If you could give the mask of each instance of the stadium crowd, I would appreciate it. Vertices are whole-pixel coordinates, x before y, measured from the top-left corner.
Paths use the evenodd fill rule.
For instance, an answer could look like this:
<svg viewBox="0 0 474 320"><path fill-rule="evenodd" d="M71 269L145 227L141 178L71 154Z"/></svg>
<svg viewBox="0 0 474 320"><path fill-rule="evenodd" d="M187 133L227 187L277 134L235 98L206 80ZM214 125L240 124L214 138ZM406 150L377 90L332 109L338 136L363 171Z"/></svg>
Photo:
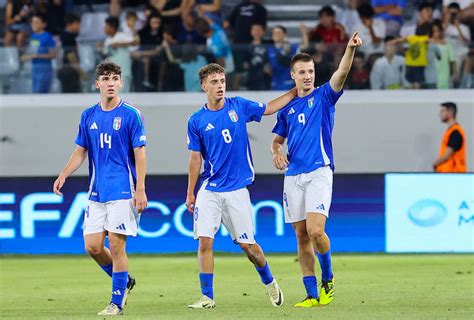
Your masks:
<svg viewBox="0 0 474 320"><path fill-rule="evenodd" d="M311 28L302 23L299 27L300 38L288 37L285 24L274 24L271 29L267 27L269 18L265 4L272 1L248 0L140 0L136 1L118 0L99 1L81 0L8 0L5 5L3 44L0 65L15 65L9 69L3 67L1 86L4 92L23 92L25 79L31 80L31 91L37 93L60 92L85 92L93 90L93 69L100 60L107 59L121 65L125 92L184 91L200 91L198 69L210 62L216 62L225 67L229 75L229 88L236 90L286 90L293 86L289 66L290 59L296 52L306 52L313 56L316 66L316 85L326 82L336 68L350 35L357 30L365 43L356 54L351 72L346 83L346 89L423 89L474 88L474 48L473 41L474 1L413 1L414 9L409 12L407 2L402 0L343 1L342 5L322 6L314 15L315 28Z"/></svg>

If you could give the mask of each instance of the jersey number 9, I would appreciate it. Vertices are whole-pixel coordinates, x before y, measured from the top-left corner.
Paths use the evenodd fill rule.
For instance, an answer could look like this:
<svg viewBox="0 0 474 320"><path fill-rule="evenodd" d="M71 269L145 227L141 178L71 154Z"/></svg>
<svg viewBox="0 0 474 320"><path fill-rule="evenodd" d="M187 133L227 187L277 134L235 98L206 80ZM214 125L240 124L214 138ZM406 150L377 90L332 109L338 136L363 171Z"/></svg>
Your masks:
<svg viewBox="0 0 474 320"><path fill-rule="evenodd" d="M108 148L111 149L111 135L109 135L106 133L100 133L100 147L103 148L104 148L104 145L108 145Z"/></svg>
<svg viewBox="0 0 474 320"><path fill-rule="evenodd" d="M230 143L232 142L232 136L230 135L230 131L227 129L223 129L221 133L224 139L225 143L229 144Z"/></svg>
<svg viewBox="0 0 474 320"><path fill-rule="evenodd" d="M298 122L302 124L304 127L305 123L305 115L304 113L300 113L299 115L298 113Z"/></svg>

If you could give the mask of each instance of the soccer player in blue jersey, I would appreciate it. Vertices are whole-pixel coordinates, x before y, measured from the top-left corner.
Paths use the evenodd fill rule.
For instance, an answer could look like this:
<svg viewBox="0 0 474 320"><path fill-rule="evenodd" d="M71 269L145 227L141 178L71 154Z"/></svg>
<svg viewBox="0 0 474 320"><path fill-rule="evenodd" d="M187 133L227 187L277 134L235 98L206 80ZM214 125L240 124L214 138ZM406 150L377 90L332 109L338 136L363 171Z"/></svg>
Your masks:
<svg viewBox="0 0 474 320"><path fill-rule="evenodd" d="M84 227L84 240L86 250L103 270L112 278L112 297L108 306L97 314L111 316L121 314L129 292L135 286L135 279L128 274L128 260L125 249L127 236L137 236L140 213L148 206L145 191L146 157L145 151L146 139L142 113L120 98L118 94L122 84L120 66L105 60L96 67L96 86L100 91L100 102L85 110L82 114L76 141L76 147L67 164L54 183L53 190L57 195L62 195L60 191L68 177L80 167L87 156L89 160L89 202L85 212ZM103 245L108 235L110 250Z"/></svg>
<svg viewBox="0 0 474 320"><path fill-rule="evenodd" d="M252 121L260 121L263 115L269 115L275 113L294 98L296 90L289 91L266 105L239 97L225 98L226 84L225 69L216 63L201 67L199 75L203 91L207 93L207 103L188 119L188 148L190 152L188 184L186 203L188 210L194 214L194 237L199 240L198 256L202 297L187 307L194 308L215 308L213 289L214 260L213 251L214 236L222 224L226 227L235 243L246 253L250 261L254 264L269 295L272 305L278 307L283 305L283 294L276 280L271 273L263 251L254 238L254 227L252 217L252 208L247 185L252 184L255 176L246 124ZM201 177L201 186L195 198L194 193L203 160L204 158L204 171Z"/></svg>
<svg viewBox="0 0 474 320"><path fill-rule="evenodd" d="M331 202L334 164L333 149L331 138L334 123L335 105L342 93L343 86L352 64L356 49L363 43L356 32L350 39L338 68L327 83L315 88L315 67L311 56L303 53L295 55L291 62L291 76L296 85L297 95L285 108L279 111L274 129L275 136L272 145L274 165L277 169L286 170L284 185L283 202L286 223L292 223L297 238L299 262L303 275L303 281L308 296L295 307L310 307L329 304L333 300L335 288L331 262L330 240L324 230ZM313 248L317 251L317 256L322 270L321 291L319 296L314 269L315 265L315 256ZM282 146L287 138L288 158L282 150Z"/></svg>

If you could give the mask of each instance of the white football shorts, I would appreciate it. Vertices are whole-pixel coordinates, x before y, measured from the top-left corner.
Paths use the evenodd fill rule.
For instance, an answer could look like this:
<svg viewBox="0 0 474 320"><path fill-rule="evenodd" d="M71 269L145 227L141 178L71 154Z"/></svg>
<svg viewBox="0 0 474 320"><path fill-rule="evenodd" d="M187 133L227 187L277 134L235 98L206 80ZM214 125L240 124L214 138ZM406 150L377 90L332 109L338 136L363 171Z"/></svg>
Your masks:
<svg viewBox="0 0 474 320"><path fill-rule="evenodd" d="M194 212L194 238L205 237L213 238L223 223L235 243L255 244L254 233L254 225L252 217L252 208L249 193L246 187L234 191L226 192L214 192L205 189L205 184L200 189L197 195Z"/></svg>
<svg viewBox="0 0 474 320"><path fill-rule="evenodd" d="M283 204L285 215L285 223L291 223L306 220L308 212L319 213L328 216L332 198L333 172L329 166L325 166L308 173L304 173L292 176L285 176L283 198Z"/></svg>
<svg viewBox="0 0 474 320"><path fill-rule="evenodd" d="M123 200L119 200L102 203L93 201L89 201L88 207L86 209L84 219L84 235L106 231L114 233L133 236L137 235L140 216L133 205L132 199L127 199Z"/></svg>

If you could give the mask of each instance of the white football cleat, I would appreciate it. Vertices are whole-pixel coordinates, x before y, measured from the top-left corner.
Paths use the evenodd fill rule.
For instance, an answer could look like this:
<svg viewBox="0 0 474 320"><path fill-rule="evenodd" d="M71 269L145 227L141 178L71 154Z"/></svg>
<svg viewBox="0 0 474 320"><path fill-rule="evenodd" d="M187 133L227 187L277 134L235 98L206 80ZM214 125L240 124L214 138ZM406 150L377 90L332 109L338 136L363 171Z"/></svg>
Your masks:
<svg viewBox="0 0 474 320"><path fill-rule="evenodd" d="M106 308L97 314L97 315L102 316L111 316L122 315L123 313L122 309L119 308L116 304L112 303L110 303Z"/></svg>
<svg viewBox="0 0 474 320"><path fill-rule="evenodd" d="M215 301L211 299L205 295L204 295L194 303L189 305L188 304L188 308L215 308Z"/></svg>
<svg viewBox="0 0 474 320"><path fill-rule="evenodd" d="M283 292L282 292L280 287L276 281L276 279L273 279L273 281L265 286L271 301L272 305L276 307L280 307L282 306L284 301L284 297Z"/></svg>

